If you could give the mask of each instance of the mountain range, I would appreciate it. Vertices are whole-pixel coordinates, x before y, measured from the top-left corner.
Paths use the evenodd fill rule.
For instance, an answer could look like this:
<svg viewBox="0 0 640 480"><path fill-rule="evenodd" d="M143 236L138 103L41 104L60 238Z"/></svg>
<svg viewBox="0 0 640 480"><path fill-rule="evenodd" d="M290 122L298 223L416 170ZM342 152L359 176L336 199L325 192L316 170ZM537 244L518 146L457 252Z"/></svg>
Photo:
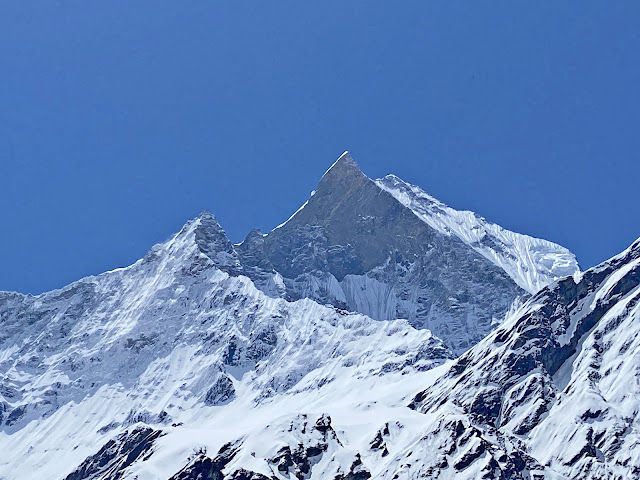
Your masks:
<svg viewBox="0 0 640 480"><path fill-rule="evenodd" d="M0 479L268 479L395 480L424 478L463 479L640 479L640 335L640 242L600 265L582 273L573 254L557 244L506 230L472 212L455 210L393 175L376 180L369 179L346 151L324 174L311 198L286 221L267 234L254 229L240 244L233 244L211 213L202 213L166 242L158 244L133 265L79 280L61 289L35 296L0 291Z"/></svg>

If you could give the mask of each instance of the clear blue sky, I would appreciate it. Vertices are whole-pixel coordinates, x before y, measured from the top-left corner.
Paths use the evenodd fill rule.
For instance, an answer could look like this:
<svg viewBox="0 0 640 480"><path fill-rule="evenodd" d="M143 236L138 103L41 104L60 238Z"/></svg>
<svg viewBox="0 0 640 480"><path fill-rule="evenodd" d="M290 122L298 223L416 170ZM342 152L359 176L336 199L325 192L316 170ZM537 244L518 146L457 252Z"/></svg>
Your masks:
<svg viewBox="0 0 640 480"><path fill-rule="evenodd" d="M234 241L240 241L253 226L269 231L297 209L332 162L347 148L371 178L393 173L420 186L451 206L472 210L507 228L559 242L574 251L583 267L591 266L622 250L640 235L638 201L640 166L640 1L545 1L269 2L33 0L1 3L0 16L0 289L35 293L62 286L81 277L132 263L202 210L212 210Z"/></svg>

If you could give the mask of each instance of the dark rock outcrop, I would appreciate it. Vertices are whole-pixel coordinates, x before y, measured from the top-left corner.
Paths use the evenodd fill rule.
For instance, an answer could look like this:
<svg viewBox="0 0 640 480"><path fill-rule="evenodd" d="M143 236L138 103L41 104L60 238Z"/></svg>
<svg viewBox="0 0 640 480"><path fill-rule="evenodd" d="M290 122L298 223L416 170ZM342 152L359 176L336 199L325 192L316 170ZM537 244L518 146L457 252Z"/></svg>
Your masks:
<svg viewBox="0 0 640 480"><path fill-rule="evenodd" d="M123 477L127 468L137 461L143 461L152 455L154 442L162 435L162 431L146 427L139 427L129 432L124 432L108 442L95 454L85 459L77 469L65 477L65 480L82 480L86 479L99 480L116 480Z"/></svg>

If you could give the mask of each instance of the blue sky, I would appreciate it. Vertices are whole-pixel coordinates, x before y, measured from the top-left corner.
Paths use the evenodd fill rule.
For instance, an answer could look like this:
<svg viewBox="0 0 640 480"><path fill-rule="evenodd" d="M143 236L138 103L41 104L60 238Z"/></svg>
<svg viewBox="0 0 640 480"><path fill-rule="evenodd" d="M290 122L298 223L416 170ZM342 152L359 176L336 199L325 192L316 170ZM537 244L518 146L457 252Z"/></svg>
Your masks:
<svg viewBox="0 0 640 480"><path fill-rule="evenodd" d="M240 241L253 226L268 231L283 221L304 202L326 168L347 148L371 178L394 173L456 208L470 209L510 229L555 241L573 250L584 268L618 253L640 235L638 184L640 177L640 1L597 2L444 2L387 2L35 1L1 3L0 15L0 289L35 293L64 285L83 276L130 264L201 211L212 210L233 241Z"/></svg>

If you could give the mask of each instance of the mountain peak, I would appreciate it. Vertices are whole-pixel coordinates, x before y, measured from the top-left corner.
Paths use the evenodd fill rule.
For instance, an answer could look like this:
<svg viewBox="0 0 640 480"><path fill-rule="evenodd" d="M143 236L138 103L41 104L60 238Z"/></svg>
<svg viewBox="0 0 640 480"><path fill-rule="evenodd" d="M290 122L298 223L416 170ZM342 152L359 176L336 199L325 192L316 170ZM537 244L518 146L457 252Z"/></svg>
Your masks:
<svg viewBox="0 0 640 480"><path fill-rule="evenodd" d="M207 211L203 211L191 222L197 243L205 237L211 239L215 237L222 243L230 243L225 232L213 214Z"/></svg>
<svg viewBox="0 0 640 480"><path fill-rule="evenodd" d="M207 211L203 211L196 217L185 225L181 231L174 240L182 239L181 245L190 245L192 241L195 242L197 249L211 259L216 266L228 272L231 271L237 273L234 269L238 268L237 255L232 244L228 238L226 233L213 214Z"/></svg>
<svg viewBox="0 0 640 480"><path fill-rule="evenodd" d="M344 151L325 173L323 177L335 170L339 170L348 168L351 169L355 168L359 171L359 167L351 155L349 151Z"/></svg>
<svg viewBox="0 0 640 480"><path fill-rule="evenodd" d="M212 213L208 211L203 211L196 217L195 217L194 221L199 221L201 225L202 224L213 225L220 227L220 226L218 222L213 213Z"/></svg>
<svg viewBox="0 0 640 480"><path fill-rule="evenodd" d="M318 185L317 193L322 193L340 191L344 189L348 190L355 185L359 185L364 181L369 180L367 176L361 171L358 165L348 151L345 151L331 166L322 177Z"/></svg>
<svg viewBox="0 0 640 480"><path fill-rule="evenodd" d="M324 174L322 178L329 177L337 176L341 176L357 174L364 176L357 163L348 151L346 151L339 156L339 157L329 168Z"/></svg>

